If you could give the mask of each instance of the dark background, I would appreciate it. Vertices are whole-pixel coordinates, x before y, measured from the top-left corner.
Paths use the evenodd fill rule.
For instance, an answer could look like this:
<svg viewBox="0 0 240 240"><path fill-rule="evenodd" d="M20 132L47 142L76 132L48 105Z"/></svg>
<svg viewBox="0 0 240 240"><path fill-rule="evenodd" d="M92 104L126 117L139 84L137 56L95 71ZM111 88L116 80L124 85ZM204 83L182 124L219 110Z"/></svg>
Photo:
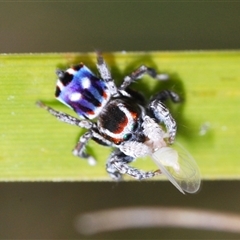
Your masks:
<svg viewBox="0 0 240 240"><path fill-rule="evenodd" d="M71 2L52 2L48 1L34 2L11 2L0 2L0 53L61 52L87 52L99 49L105 52L114 51L187 50L239 49L240 9L240 2L222 2L212 1L177 2L173 1L165 2L138 1L106 2L85 1ZM0 238L37 238L114 239L128 238L137 239L154 239L178 238L192 239L206 238L239 239L240 235L219 232L173 229L139 229L114 232L87 237L80 235L74 227L74 220L80 213L112 207L133 206L180 206L240 213L240 183L236 181L205 181L199 194L183 196L169 182L128 182L114 183L110 182L102 183L95 182L69 183L0 183Z"/></svg>
<svg viewBox="0 0 240 240"><path fill-rule="evenodd" d="M0 8L0 52L6 53L19 52L64 52L68 51L85 52L93 51L96 49L100 49L105 52L112 51L123 51L176 50L185 50L194 49L198 50L207 49L239 49L239 29L240 25L239 16L239 12L240 6L238 2L227 1L227 3L215 1L203 2L199 1L178 3L177 1L162 2L140 1L117 1L113 2L109 1L80 1L74 2L70 1L66 2L37 1L28 3L1 3Z"/></svg>

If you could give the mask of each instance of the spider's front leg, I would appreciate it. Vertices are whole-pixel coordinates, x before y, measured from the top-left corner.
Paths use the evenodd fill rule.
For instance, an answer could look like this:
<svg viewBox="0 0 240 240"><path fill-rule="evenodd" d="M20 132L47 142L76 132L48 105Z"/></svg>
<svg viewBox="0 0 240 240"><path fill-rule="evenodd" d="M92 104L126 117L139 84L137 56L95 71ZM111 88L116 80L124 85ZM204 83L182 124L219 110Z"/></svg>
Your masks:
<svg viewBox="0 0 240 240"><path fill-rule="evenodd" d="M141 78L144 74L147 74L153 78L160 81L164 81L169 79L169 76L166 74L158 74L156 70L152 68L148 67L144 65L141 66L129 75L125 77L123 82L119 88L119 90L125 90L130 84L136 80Z"/></svg>
<svg viewBox="0 0 240 240"><path fill-rule="evenodd" d="M130 166L127 164L134 160L134 158L130 156L128 156L123 153L118 149L111 154L106 166L106 169L109 174L113 179L117 180L121 180L123 174L126 174L130 176L139 180L153 177L160 174L160 170L152 171L148 171L146 172Z"/></svg>
<svg viewBox="0 0 240 240"><path fill-rule="evenodd" d="M175 92L168 90L164 90L156 95L152 98L148 108L150 112L159 122L164 124L166 126L168 134L169 134L169 143L171 144L174 142L176 134L177 128L176 122L172 116L168 109L163 103L163 101L167 100L169 98L174 102L180 102L180 98Z"/></svg>

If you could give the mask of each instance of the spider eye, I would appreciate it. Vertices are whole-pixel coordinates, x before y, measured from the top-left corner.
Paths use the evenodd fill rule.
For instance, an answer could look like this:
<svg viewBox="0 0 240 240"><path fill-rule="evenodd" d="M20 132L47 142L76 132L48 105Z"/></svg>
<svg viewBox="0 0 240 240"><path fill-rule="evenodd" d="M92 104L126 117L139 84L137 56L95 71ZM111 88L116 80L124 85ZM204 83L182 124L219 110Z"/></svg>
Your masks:
<svg viewBox="0 0 240 240"><path fill-rule="evenodd" d="M138 123L136 122L132 124L131 129L131 130L135 132L136 131L138 127Z"/></svg>
<svg viewBox="0 0 240 240"><path fill-rule="evenodd" d="M132 134L130 133L126 134L125 133L123 137L124 141L125 141L129 140L132 136Z"/></svg>

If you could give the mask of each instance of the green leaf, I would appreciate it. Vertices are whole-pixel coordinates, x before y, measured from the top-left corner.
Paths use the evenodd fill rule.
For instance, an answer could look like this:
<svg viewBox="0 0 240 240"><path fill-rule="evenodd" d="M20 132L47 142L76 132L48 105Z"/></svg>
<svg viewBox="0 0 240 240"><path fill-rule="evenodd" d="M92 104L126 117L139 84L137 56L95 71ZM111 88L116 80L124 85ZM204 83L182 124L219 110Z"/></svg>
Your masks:
<svg viewBox="0 0 240 240"><path fill-rule="evenodd" d="M59 103L54 98L56 76L55 69L60 67L64 68L75 62L83 62L97 73L95 65L95 54L20 54L0 55L0 92L1 111L0 132L0 181L45 180L57 181L62 180L106 180L110 179L105 170L105 163L111 149L98 145L91 140L88 149L98 161L97 166L89 166L86 161L72 156L71 152L79 137L83 133L82 129L59 122L45 111L35 106L35 102L39 100L56 109L76 116L71 110ZM240 139L240 51L215 52L176 52L118 53L104 54L105 59L111 68L112 74L119 84L125 75L129 73L142 64L154 67L160 72L168 73L171 80L164 82L157 82L147 76L133 84L132 87L141 91L148 97L162 89L171 89L179 93L184 100L181 104L174 105L170 104L170 108L178 123L178 133L177 138L194 157L198 163L203 179L231 179L240 177L240 149L239 145ZM133 165L145 170L152 170L156 168L151 158L137 160Z"/></svg>

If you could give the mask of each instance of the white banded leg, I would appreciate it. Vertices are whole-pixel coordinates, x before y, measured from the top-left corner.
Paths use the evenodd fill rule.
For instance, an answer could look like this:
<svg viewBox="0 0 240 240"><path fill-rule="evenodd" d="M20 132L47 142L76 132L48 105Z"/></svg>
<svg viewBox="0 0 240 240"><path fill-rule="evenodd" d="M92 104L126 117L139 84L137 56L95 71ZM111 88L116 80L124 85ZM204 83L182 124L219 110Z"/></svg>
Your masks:
<svg viewBox="0 0 240 240"><path fill-rule="evenodd" d="M148 171L146 172L130 166L123 162L119 161L113 161L112 163L117 170L122 174L126 174L130 176L139 180L150 178L154 177L155 176L160 174L160 170L152 171Z"/></svg>
<svg viewBox="0 0 240 240"><path fill-rule="evenodd" d="M42 101L38 101L36 104L40 107L48 111L48 112L59 120L66 123L77 126L83 128L87 129L91 129L93 127L93 123L87 120L81 120L79 119L62 112L57 111L41 102Z"/></svg>
<svg viewBox="0 0 240 240"><path fill-rule="evenodd" d="M116 96L118 95L118 90L112 77L107 65L102 56L98 51L97 54L97 67L102 79L107 83L110 91L111 95Z"/></svg>
<svg viewBox="0 0 240 240"><path fill-rule="evenodd" d="M139 180L144 179L151 178L161 173L160 170L152 171L148 171L146 172L130 166L127 164L135 159L134 158L129 156L127 156L119 151L116 151L112 153L107 163L106 169L107 171L113 179L118 180L122 179L121 178L121 175L126 174L130 176Z"/></svg>
<svg viewBox="0 0 240 240"><path fill-rule="evenodd" d="M92 137L93 136L92 131L88 131L80 137L78 142L73 151L73 155L76 156L87 159L89 165L94 165L96 164L96 160L92 156L88 155L85 151L86 146L88 142Z"/></svg>
<svg viewBox="0 0 240 240"><path fill-rule="evenodd" d="M169 143L171 144L174 142L176 134L177 128L176 122L175 121L171 114L164 104L159 100L153 100L149 105L149 107L151 110L154 116L157 120L165 125L167 129L167 131L169 135Z"/></svg>

